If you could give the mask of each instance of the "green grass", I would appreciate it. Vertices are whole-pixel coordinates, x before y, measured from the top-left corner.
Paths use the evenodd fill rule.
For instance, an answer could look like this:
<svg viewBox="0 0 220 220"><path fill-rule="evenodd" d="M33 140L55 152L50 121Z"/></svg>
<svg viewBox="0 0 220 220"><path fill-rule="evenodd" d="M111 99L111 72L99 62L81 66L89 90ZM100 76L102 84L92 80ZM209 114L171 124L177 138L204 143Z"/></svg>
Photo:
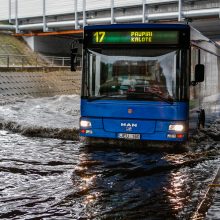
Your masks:
<svg viewBox="0 0 220 220"><path fill-rule="evenodd" d="M22 58L17 56L10 57L10 66L14 66L12 65L18 66L22 64L22 61L24 66L35 66L36 64L36 59L37 61L39 66L45 66L46 64L38 55L38 54L33 52L25 42L22 38L13 36L12 35L8 33L0 32L0 55L24 55L26 56ZM7 59L2 57L0 57L0 65L6 65L7 63Z"/></svg>

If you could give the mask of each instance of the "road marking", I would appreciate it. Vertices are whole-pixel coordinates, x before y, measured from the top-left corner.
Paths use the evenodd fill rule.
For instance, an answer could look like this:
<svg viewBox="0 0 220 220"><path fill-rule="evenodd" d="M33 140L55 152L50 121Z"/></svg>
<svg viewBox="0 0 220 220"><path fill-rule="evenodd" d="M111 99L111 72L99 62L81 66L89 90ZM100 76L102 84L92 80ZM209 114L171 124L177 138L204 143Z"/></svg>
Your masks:
<svg viewBox="0 0 220 220"><path fill-rule="evenodd" d="M220 187L220 184L209 184L209 187Z"/></svg>
<svg viewBox="0 0 220 220"><path fill-rule="evenodd" d="M220 187L220 183L219 185L220 179L220 168L219 168L216 175L211 184L208 185L209 187L204 197L200 203L196 211L192 217L191 219L194 220L200 220L205 218L206 214L212 203L212 201L216 192L216 187Z"/></svg>

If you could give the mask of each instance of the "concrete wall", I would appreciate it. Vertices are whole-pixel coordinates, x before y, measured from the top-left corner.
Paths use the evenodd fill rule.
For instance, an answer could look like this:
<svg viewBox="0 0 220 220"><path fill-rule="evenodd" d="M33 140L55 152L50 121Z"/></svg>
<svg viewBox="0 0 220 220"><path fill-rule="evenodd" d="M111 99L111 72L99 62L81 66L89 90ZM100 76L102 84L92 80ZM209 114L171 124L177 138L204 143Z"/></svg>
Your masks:
<svg viewBox="0 0 220 220"><path fill-rule="evenodd" d="M72 41L72 39L62 38L63 37L53 36L42 37L38 36L40 37L35 37L34 42L34 51L46 54L54 55L59 56L68 56L70 53L70 49Z"/></svg>
<svg viewBox="0 0 220 220"><path fill-rule="evenodd" d="M0 72L0 95L7 96L20 96L29 95L35 97L42 97L58 95L73 94L80 94L80 90L81 72L79 71L75 72L65 71L58 71L46 72L42 71L34 72L28 72L22 71L24 72Z"/></svg>
<svg viewBox="0 0 220 220"><path fill-rule="evenodd" d="M24 39L33 51L41 53L48 55L57 56L69 56L70 54L71 43L74 40L66 37L56 36L35 36L33 37L24 37Z"/></svg>
<svg viewBox="0 0 220 220"><path fill-rule="evenodd" d="M34 37L23 37L23 38L25 41L34 52Z"/></svg>

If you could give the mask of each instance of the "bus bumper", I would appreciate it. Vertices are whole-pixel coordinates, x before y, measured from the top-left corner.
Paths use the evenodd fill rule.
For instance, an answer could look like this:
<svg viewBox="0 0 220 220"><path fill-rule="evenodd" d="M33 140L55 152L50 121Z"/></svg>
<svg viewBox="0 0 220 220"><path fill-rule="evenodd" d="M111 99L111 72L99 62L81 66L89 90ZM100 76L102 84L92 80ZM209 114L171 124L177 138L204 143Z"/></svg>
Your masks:
<svg viewBox="0 0 220 220"><path fill-rule="evenodd" d="M186 132L179 133L173 132L156 132L149 134L141 133L143 134L131 134L127 135L124 133L126 135L122 135L123 133L121 133L109 132L102 129L90 129L84 130L86 129L81 129L80 132L80 136L83 137L105 138L110 139L127 140L131 140L150 141L160 141L179 142L183 142L187 140L188 138L188 133Z"/></svg>

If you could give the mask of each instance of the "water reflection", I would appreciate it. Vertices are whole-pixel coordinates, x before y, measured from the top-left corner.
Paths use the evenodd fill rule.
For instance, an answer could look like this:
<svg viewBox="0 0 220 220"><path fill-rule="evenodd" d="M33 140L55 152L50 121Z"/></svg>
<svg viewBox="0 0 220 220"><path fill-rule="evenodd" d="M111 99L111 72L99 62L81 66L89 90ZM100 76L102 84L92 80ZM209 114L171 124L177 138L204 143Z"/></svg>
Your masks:
<svg viewBox="0 0 220 220"><path fill-rule="evenodd" d="M168 202L169 203L172 210L176 217L181 213L190 201L190 194L192 190L191 188L186 185L190 182L190 175L187 169L176 172L171 172L169 176L170 178L169 183L170 181L170 184L164 188L164 192L167 194L167 198Z"/></svg>
<svg viewBox="0 0 220 220"><path fill-rule="evenodd" d="M97 149L84 147L80 157L80 161L75 170L73 176L73 180L80 176L81 180L78 189L84 192L82 202L84 207L80 213L90 218L117 219L163 219L164 216L168 216L171 219L176 219L178 213L182 211L187 201L185 195L190 193L190 190L186 188L184 183L189 181L187 174L187 169L184 173L180 172L172 172L172 169L177 167L166 160L165 153L151 153L132 151L125 151L117 149Z"/></svg>

